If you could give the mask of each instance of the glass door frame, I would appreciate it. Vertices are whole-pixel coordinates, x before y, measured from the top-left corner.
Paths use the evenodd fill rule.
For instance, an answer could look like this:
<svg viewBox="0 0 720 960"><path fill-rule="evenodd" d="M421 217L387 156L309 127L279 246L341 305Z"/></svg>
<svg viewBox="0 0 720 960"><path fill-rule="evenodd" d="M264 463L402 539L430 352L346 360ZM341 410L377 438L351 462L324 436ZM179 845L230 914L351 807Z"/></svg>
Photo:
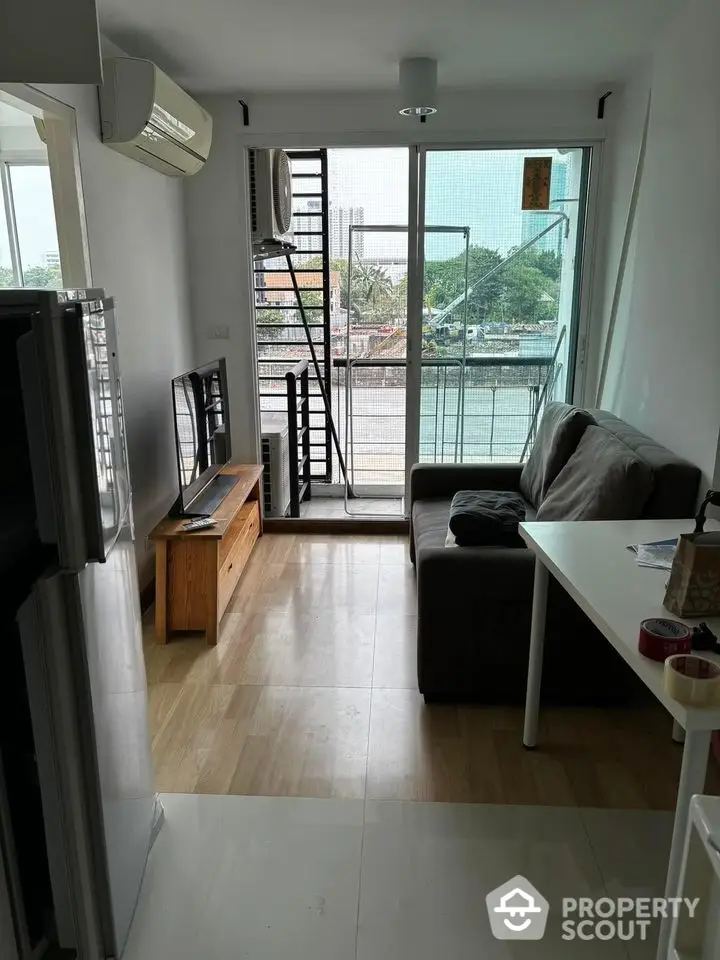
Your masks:
<svg viewBox="0 0 720 960"><path fill-rule="evenodd" d="M343 453L346 469L343 487L346 513L350 516L371 516L366 512L354 512L350 506L353 496L365 497L373 499L392 498L405 493L405 483L394 486L390 493L380 485L363 485L354 483L354 457L352 379L353 368L373 361L364 361L361 357L355 360L351 358L350 314L348 309L346 332L346 354L347 360L345 384L344 425L345 448ZM419 232L408 225L389 224L385 225L361 224L350 226L347 264L348 288L347 293L348 305L351 301L352 268L353 260L353 239L356 234L406 234L408 239L408 294L409 298L410 252L411 238L416 238ZM434 225L426 227L422 232L463 236L465 244L465 278L467 287L467 274L469 239L469 231L466 227ZM405 426L407 430L407 386L406 382ZM407 462L405 458L405 478L408 474ZM406 356L408 351L407 336L408 324L406 330ZM405 457L407 453L407 436L404 445ZM462 442L461 437L457 434L455 443ZM405 362L406 376L408 367L406 358ZM458 407L458 423L460 418L460 411Z"/></svg>
<svg viewBox="0 0 720 960"><path fill-rule="evenodd" d="M569 333L571 350L568 374L572 384L572 401L583 403L586 381L586 367L596 241L597 206L602 158L602 142L585 138L570 140L563 138L549 141L519 140L496 142L435 142L409 145L407 344L405 443L406 472L405 485L405 513L410 514L410 476L412 465L419 462L420 444L420 415L422 368L422 335L425 252L425 235L427 154L431 152L557 149L587 149L589 158L584 172L581 202L582 225L578 233L576 250L581 251L581 260L575 271L573 299L573 324Z"/></svg>

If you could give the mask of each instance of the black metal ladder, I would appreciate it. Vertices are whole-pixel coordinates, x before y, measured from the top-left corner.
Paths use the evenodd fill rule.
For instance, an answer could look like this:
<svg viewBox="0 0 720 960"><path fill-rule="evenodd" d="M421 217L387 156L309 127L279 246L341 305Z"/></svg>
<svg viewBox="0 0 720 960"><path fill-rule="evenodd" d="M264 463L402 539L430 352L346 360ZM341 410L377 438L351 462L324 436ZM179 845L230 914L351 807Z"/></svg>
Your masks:
<svg viewBox="0 0 720 960"><path fill-rule="evenodd" d="M328 402L331 395L330 282L328 171L327 150L287 151L291 166L292 184L292 235L296 250L291 255L292 268L302 295L308 330L317 354L318 364ZM254 263L254 280L260 412L283 412L286 407L287 374L300 362L312 360L305 327L300 316L292 277L284 260L275 258ZM328 482L332 479L333 453L329 408L325 405L314 367L309 368L308 434L310 478L311 482Z"/></svg>

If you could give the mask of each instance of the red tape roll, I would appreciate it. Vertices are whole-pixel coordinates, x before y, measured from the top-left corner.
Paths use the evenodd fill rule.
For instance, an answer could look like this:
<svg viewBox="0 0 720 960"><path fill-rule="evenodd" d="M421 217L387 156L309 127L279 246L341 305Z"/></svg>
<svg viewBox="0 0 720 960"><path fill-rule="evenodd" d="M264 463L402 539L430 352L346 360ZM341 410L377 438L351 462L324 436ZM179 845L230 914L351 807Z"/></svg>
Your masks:
<svg viewBox="0 0 720 960"><path fill-rule="evenodd" d="M669 656L690 653L692 648L692 631L688 626L676 620L657 618L652 618L641 621L638 648L641 654L655 661L664 662Z"/></svg>

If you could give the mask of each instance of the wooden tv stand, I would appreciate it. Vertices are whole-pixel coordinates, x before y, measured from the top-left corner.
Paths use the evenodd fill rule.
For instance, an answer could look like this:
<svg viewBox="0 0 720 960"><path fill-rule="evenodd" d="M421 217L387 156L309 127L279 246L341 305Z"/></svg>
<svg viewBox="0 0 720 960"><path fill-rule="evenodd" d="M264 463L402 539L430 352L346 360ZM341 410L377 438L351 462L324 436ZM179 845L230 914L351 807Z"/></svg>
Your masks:
<svg viewBox="0 0 720 960"><path fill-rule="evenodd" d="M225 474L236 474L241 477L212 516L218 522L214 527L194 532L183 530L184 519L164 518L148 536L156 545L156 584L155 619L157 644L165 644L170 633L177 631L204 631L208 645L215 645L218 639L219 623L262 529L260 480L263 468L259 465L227 466L219 472Z"/></svg>

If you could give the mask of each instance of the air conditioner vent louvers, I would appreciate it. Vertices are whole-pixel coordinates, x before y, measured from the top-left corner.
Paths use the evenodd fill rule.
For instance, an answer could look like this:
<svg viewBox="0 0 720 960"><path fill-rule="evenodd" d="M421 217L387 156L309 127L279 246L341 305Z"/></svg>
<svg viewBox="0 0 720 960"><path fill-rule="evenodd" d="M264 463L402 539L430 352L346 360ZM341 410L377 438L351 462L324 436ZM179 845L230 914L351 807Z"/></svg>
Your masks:
<svg viewBox="0 0 720 960"><path fill-rule="evenodd" d="M285 517L290 509L290 471L289 434L286 415L263 413L261 419L261 448L265 469L263 475L263 493L266 513L267 517Z"/></svg>
<svg viewBox="0 0 720 960"><path fill-rule="evenodd" d="M255 235L257 231L258 220L257 213L256 164L255 150L249 150L249 168L250 190L251 214L251 226L252 234Z"/></svg>

